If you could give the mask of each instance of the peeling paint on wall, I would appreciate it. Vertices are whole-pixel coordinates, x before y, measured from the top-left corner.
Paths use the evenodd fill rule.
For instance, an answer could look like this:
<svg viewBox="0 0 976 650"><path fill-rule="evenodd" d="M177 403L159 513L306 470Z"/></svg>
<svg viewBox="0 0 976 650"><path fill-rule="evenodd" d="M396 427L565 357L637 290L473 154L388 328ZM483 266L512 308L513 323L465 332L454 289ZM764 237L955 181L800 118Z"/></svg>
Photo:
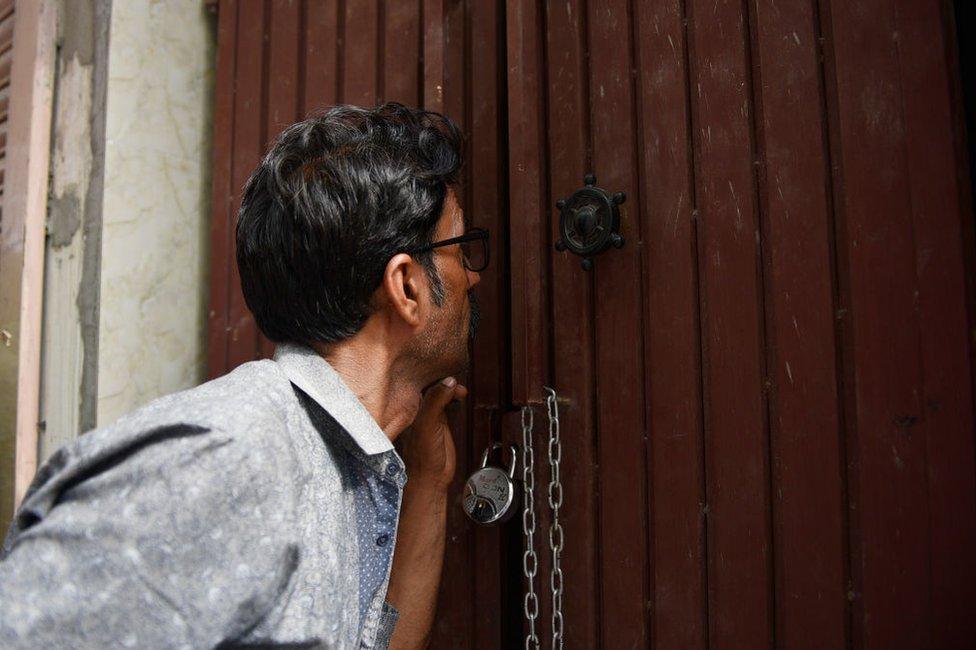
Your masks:
<svg viewBox="0 0 976 650"><path fill-rule="evenodd" d="M40 459L45 457L93 425L97 375L95 371L98 321L97 282L100 261L101 175L104 144L104 102L107 56L108 21L112 4L107 0L76 0L59 4L59 42L48 210L44 289L44 313L42 355Z"/></svg>
<svg viewBox="0 0 976 650"><path fill-rule="evenodd" d="M52 248L59 249L70 245L79 229L81 222L82 203L78 195L78 185L71 185L64 196L56 197L51 197L48 209L48 221L47 232Z"/></svg>

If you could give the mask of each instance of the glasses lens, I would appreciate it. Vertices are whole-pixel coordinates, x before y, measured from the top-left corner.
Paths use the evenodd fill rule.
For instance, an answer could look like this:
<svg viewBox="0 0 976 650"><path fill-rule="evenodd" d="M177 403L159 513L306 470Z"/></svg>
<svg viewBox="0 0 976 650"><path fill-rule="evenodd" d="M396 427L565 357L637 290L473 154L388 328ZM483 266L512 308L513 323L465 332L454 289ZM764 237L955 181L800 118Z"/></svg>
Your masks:
<svg viewBox="0 0 976 650"><path fill-rule="evenodd" d="M473 271L479 271L484 269L487 263L487 251L486 249L487 243L485 239L478 239L471 241L463 242L461 246L467 268Z"/></svg>

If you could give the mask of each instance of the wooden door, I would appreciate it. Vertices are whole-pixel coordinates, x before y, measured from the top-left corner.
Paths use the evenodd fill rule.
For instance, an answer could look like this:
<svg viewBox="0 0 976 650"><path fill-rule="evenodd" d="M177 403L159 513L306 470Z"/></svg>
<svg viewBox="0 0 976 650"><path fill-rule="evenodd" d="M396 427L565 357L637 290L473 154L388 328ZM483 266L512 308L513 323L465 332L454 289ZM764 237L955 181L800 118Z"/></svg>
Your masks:
<svg viewBox="0 0 976 650"><path fill-rule="evenodd" d="M213 245L209 353L211 376L271 352L242 304L234 262L232 227L244 181L277 131L310 111L339 102L372 105L388 98L443 111L459 122L469 138L462 202L476 224L492 230L493 261L480 286L484 317L474 355L469 406L454 419L459 463L454 498L489 440L521 441L519 407L535 408L540 614L544 648L550 635L545 386L554 386L561 399L566 648L969 647L976 645L976 482L973 416L973 226L960 116L951 11L940 2L620 0L414 0L220 0L214 149ZM520 518L496 529L474 529L455 502L450 512L446 565L432 648L508 648L522 645L522 565ZM604 252L586 272L571 253L554 251L559 225L555 201L579 188L589 172L610 192L626 191L621 226L625 247Z"/></svg>
<svg viewBox="0 0 976 650"><path fill-rule="evenodd" d="M976 595L972 355L972 223L959 126L951 11L938 2L735 2L598 0L540 3L524 0L508 4L510 161L512 300L513 402L539 403L543 384L555 386L563 397L564 557L566 644L570 648L974 647L976 630L970 616ZM555 201L579 187L589 172L608 190L627 192L621 215L625 247L601 254L588 272L571 253L552 251L559 227Z"/></svg>

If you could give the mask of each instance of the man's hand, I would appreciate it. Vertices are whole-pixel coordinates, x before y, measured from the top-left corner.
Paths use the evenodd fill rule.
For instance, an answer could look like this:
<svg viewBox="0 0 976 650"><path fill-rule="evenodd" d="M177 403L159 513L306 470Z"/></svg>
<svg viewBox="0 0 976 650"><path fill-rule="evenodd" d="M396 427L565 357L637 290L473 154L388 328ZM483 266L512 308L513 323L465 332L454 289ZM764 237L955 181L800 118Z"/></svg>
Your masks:
<svg viewBox="0 0 976 650"><path fill-rule="evenodd" d="M452 377L448 377L430 386L424 393L418 413L410 427L400 436L402 443L402 455L407 467L407 474L411 482L424 482L436 487L446 489L453 479L456 465L456 452L445 409L453 401L463 400L468 394L466 387L460 384Z"/></svg>
<svg viewBox="0 0 976 650"><path fill-rule="evenodd" d="M427 646L433 624L445 548L447 493L455 472L456 453L445 410L452 401L464 399L469 391L451 376L432 385L424 392L418 413L410 427L400 435L403 460L407 466L408 479L403 496L400 521L387 596L387 600L400 612L390 648L395 650L423 648Z"/></svg>

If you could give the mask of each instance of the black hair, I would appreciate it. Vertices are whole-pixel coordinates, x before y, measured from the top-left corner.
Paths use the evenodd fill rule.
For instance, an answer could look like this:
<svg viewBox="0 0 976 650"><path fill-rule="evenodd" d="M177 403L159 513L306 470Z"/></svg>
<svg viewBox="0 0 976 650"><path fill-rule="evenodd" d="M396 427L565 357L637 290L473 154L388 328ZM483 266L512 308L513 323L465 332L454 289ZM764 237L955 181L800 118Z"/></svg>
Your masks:
<svg viewBox="0 0 976 650"><path fill-rule="evenodd" d="M397 253L430 243L444 205L448 186L457 183L462 162L462 135L454 122L443 115L388 102L371 110L342 104L284 129L246 183L236 226L237 259L244 298L263 334L273 342L333 343L356 334L372 312L370 297L380 284L388 260ZM414 256L429 275L436 305L443 305L443 286L429 251Z"/></svg>

